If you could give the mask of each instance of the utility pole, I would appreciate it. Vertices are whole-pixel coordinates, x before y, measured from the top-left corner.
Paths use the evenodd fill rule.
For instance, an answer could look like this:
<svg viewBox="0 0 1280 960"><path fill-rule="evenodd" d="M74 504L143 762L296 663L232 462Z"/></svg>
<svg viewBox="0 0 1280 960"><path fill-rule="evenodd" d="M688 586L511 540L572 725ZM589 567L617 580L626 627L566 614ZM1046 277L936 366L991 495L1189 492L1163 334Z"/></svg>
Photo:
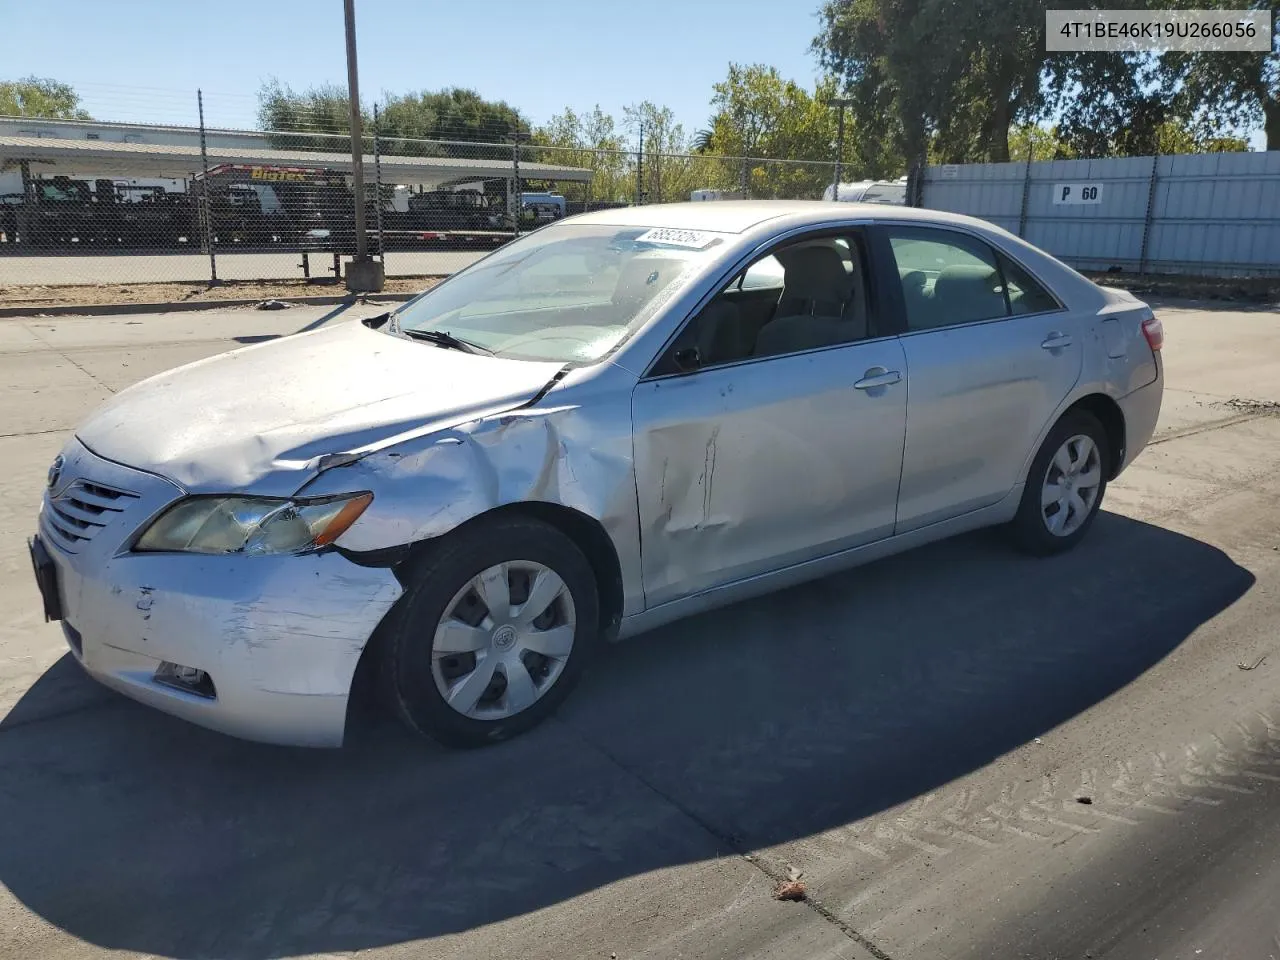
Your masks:
<svg viewBox="0 0 1280 960"><path fill-rule="evenodd" d="M838 108L838 126L832 200L839 200L839 187L842 175L842 163L845 123L845 109L853 104L853 99L846 97L828 98L827 105Z"/></svg>
<svg viewBox="0 0 1280 960"><path fill-rule="evenodd" d="M203 175L199 200L203 214L204 236L203 240L207 244L210 266L210 286L219 285L216 271L215 236L212 218L208 160L203 105L202 90L198 88L197 93L200 133L200 143Z"/></svg>
<svg viewBox="0 0 1280 960"><path fill-rule="evenodd" d="M644 138L644 123L642 115L639 122L639 140L637 156L637 173L636 196L636 205L642 205L644 201L643 180Z"/></svg>
<svg viewBox="0 0 1280 960"><path fill-rule="evenodd" d="M515 129L512 135L513 151L513 197L512 201L514 238L519 238L521 230L520 220L523 208L522 196L523 192L520 179L519 162L520 143L530 137L529 133L521 131L519 118L517 114L515 122Z"/></svg>
<svg viewBox="0 0 1280 960"><path fill-rule="evenodd" d="M345 31L352 160L352 187L354 198L355 257L347 268L346 286L350 292L379 292L384 287L384 268L381 262L372 260L368 254L368 240L365 224L365 199L363 169L363 151L355 26L354 0L344 0Z"/></svg>

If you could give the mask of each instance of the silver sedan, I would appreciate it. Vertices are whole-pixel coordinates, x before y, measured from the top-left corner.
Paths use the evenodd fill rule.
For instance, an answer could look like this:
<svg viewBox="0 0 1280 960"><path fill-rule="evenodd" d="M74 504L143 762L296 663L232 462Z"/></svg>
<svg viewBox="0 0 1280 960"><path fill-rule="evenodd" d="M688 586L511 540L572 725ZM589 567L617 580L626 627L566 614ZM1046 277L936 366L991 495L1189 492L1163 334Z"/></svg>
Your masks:
<svg viewBox="0 0 1280 960"><path fill-rule="evenodd" d="M47 616L60 622L73 654L91 675L122 693L188 720L243 737L290 744L340 745L356 665L370 657L388 702L413 729L453 745L485 744L523 732L546 717L568 694L602 644L675 619L979 527L1001 525L1031 555L1069 550L1089 532L1108 484L1149 441L1162 403L1161 326L1148 306L1123 292L1100 287L1016 237L980 220L909 208L821 202L713 202L610 210L559 221L508 245L387 315L248 347L149 379L114 397L77 430L51 468L31 553Z"/></svg>

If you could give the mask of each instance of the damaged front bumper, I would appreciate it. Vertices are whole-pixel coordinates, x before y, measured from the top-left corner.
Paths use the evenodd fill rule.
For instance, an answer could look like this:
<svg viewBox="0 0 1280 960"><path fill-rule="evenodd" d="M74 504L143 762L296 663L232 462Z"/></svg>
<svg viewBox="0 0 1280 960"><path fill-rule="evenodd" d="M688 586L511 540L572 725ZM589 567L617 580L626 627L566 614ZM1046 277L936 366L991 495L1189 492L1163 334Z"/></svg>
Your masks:
<svg viewBox="0 0 1280 960"><path fill-rule="evenodd" d="M361 652L378 624L402 591L391 569L358 566L334 551L304 555L259 557L128 553L124 547L135 530L183 493L168 481L106 461L73 442L66 452L62 476L46 497L39 523L40 536L55 564L64 633L75 658L99 681L131 698L206 727L248 739L290 745L337 746L342 743L351 684ZM206 674L208 682L184 687L171 676L174 666ZM106 521L97 527L78 527L75 522L106 502L120 507L97 515Z"/></svg>

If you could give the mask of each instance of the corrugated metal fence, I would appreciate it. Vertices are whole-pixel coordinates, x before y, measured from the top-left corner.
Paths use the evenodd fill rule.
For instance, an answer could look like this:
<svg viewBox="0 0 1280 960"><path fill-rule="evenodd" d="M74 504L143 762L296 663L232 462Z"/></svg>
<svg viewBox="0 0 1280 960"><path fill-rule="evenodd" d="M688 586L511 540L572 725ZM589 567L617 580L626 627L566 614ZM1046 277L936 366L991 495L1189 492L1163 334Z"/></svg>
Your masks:
<svg viewBox="0 0 1280 960"><path fill-rule="evenodd" d="M1232 276L1280 276L1280 151L941 166L926 168L921 205L929 208L962 213L990 220L1080 269Z"/></svg>

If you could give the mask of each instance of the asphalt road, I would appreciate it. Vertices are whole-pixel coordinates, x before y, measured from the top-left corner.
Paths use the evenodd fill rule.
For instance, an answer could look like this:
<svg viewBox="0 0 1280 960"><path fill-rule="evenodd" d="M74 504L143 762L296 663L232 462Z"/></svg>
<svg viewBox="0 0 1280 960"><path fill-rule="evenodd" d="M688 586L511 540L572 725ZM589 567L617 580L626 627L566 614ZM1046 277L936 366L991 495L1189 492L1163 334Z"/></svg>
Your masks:
<svg viewBox="0 0 1280 960"><path fill-rule="evenodd" d="M0 256L0 285L75 285L160 282L204 282L211 276L208 256L200 253L142 254L125 252L117 255ZM257 280L302 279L300 253L220 253L216 254L218 277L223 280ZM386 276L441 276L453 273L484 255L488 251L391 251L386 254ZM325 276L332 273L332 255L313 254L310 258L311 277Z"/></svg>
<svg viewBox="0 0 1280 960"><path fill-rule="evenodd" d="M232 311L120 318L0 321L0 459L7 469L0 514L0 854L0 958L83 958L104 952L181 958L369 955L468 958L770 958L1263 960L1280 957L1280 337L1280 311L1166 308L1168 392L1157 440L1107 493L1107 510L1078 552L1029 562L989 532L957 539L669 627L611 650L554 721L523 739L479 752L448 752L414 741L374 709L361 714L348 748L315 752L253 746L197 729L97 688L64 653L59 631L41 621L25 551L47 465L74 424L100 399L145 375L246 342L316 325L324 310ZM807 902L775 902L772 887L793 868L803 872Z"/></svg>

